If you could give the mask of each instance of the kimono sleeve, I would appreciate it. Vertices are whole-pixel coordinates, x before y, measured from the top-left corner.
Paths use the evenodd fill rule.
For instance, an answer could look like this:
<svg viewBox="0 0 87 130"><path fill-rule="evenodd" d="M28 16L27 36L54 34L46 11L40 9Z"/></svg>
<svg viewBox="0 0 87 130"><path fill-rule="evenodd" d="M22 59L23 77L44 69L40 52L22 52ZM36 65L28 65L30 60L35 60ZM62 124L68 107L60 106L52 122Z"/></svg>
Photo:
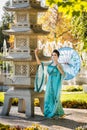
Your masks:
<svg viewBox="0 0 87 130"><path fill-rule="evenodd" d="M34 91L38 92L42 92L40 91L44 90L44 88L46 85L46 80L47 82L46 76L47 72L46 74L46 70L43 62L40 62L42 63L38 66L35 78L34 85Z"/></svg>
<svg viewBox="0 0 87 130"><path fill-rule="evenodd" d="M49 61L40 62L45 65L43 66L47 66L52 63L51 59L50 61Z"/></svg>

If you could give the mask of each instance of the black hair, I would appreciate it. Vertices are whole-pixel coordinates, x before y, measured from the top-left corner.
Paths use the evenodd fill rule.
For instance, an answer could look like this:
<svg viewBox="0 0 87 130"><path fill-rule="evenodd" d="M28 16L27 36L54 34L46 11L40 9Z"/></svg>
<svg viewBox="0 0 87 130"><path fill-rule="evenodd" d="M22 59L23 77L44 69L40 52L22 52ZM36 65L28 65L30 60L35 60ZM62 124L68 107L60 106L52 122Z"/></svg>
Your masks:
<svg viewBox="0 0 87 130"><path fill-rule="evenodd" d="M58 50L56 49L54 49L52 53L56 53L59 58L59 56L60 54Z"/></svg>

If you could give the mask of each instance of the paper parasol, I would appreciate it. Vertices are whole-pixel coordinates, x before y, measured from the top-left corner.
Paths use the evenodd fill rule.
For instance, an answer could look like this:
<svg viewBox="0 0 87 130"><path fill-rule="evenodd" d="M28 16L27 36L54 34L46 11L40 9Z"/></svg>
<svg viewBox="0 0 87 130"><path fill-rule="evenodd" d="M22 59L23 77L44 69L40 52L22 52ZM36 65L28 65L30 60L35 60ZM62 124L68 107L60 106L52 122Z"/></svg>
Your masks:
<svg viewBox="0 0 87 130"><path fill-rule="evenodd" d="M64 80L69 80L73 78L77 75L80 70L81 62L79 54L72 48L68 47L65 47L61 48L58 50L60 54L59 59L58 58L59 64L60 62L62 66L66 75L65 76Z"/></svg>

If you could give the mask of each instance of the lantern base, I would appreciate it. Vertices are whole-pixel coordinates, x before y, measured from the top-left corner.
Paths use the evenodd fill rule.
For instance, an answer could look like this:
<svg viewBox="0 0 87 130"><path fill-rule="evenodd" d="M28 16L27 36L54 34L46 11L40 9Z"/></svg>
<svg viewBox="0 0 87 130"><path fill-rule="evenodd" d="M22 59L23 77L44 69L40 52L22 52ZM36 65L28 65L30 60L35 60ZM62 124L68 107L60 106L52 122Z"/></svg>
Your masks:
<svg viewBox="0 0 87 130"><path fill-rule="evenodd" d="M13 90L8 91L10 90L8 90L5 95L5 99L3 108L1 114L2 115L9 115L10 109L11 109L12 101L13 98L18 98L19 102L18 103L18 112L25 112L26 117L33 117L34 115L34 98L39 98L41 102L40 105L42 112L43 110L44 96L44 91L40 93L36 92L35 93L33 89L15 89Z"/></svg>

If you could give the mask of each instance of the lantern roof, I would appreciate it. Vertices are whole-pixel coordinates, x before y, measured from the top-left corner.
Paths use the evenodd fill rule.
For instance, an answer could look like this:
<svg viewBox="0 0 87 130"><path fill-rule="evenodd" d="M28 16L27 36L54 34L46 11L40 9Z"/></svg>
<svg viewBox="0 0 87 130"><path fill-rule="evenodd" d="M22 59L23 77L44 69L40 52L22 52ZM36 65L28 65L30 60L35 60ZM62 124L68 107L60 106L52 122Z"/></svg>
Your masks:
<svg viewBox="0 0 87 130"><path fill-rule="evenodd" d="M42 6L39 4L31 3L33 4L26 3L22 4L17 4L6 6L3 7L8 11L13 11L26 10L33 11L34 13L34 10L39 11L47 11L48 10L48 6Z"/></svg>
<svg viewBox="0 0 87 130"><path fill-rule="evenodd" d="M16 52L12 52L14 53L10 53L6 56L2 56L1 55L0 60L5 61L10 61L19 62L23 61L24 62L29 62L27 63L31 62L31 59L33 64L34 63L36 63L36 61L32 59L32 56L28 53L23 52L25 53L20 53L20 54ZM43 55L42 58L41 56L42 61L46 61L50 60L50 57L47 57Z"/></svg>
<svg viewBox="0 0 87 130"><path fill-rule="evenodd" d="M31 35L31 36L35 34L36 35L45 35L49 34L49 31L46 31L42 29L35 28L31 29L29 27L27 28L16 28L7 30L3 30L3 34L8 35L22 35L20 34L27 35Z"/></svg>
<svg viewBox="0 0 87 130"><path fill-rule="evenodd" d="M6 61L20 61L18 62L23 61L27 62L25 61L31 61L32 57L27 53L27 56L26 53L24 54L25 53L21 54L13 53L14 54L9 54L11 55L1 57L1 60Z"/></svg>

